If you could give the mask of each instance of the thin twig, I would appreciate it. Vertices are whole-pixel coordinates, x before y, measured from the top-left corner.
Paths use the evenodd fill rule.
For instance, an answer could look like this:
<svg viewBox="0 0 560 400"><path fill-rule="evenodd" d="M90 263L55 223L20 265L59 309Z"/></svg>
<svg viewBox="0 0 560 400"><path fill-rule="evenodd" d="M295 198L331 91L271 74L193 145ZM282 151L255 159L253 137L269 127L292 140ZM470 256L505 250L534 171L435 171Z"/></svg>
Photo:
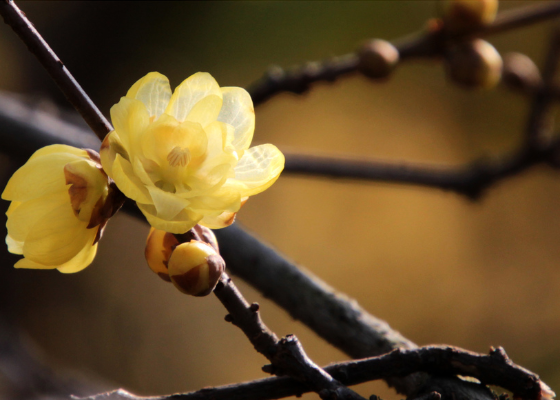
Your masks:
<svg viewBox="0 0 560 400"><path fill-rule="evenodd" d="M556 166L557 159L556 154L560 146L559 139L554 139L547 143L540 143L529 149L521 149L495 160L482 159L457 167L432 166L428 164L394 163L372 160L322 156L285 152L286 162L285 169L286 173L353 179L409 184L441 189L454 192L475 200L481 196L487 188L509 177L517 175L521 172L537 164L541 163Z"/></svg>
<svg viewBox="0 0 560 400"><path fill-rule="evenodd" d="M102 140L108 132L113 129L111 125L77 82L66 67L38 32L22 11L17 7L13 0L0 1L0 14L4 19L5 23L9 25L26 45L31 53L36 57L59 87L72 105L80 114L96 135Z"/></svg>
<svg viewBox="0 0 560 400"><path fill-rule="evenodd" d="M299 94L305 93L315 82L332 82L341 77L357 71L358 65L358 57L355 52L323 61L311 62L285 70L277 66L273 67L261 78L249 86L248 90L251 95L255 106L261 104L275 95L284 92ZM550 19L560 15L560 1L540 5L529 6L500 13L493 23L449 38L454 41L465 36L489 36ZM398 39L393 42L399 51L400 60L422 57L432 57L442 55L445 49L446 36L450 34L442 30L431 31L427 30L402 39Z"/></svg>
<svg viewBox="0 0 560 400"><path fill-rule="evenodd" d="M271 368L266 371L280 376L287 375L305 384L312 390L318 393L322 399L331 399L366 400L336 380L310 360L305 353L301 345L295 336L290 335L285 338L280 339L261 321L258 303L249 304L244 298L231 279L224 273L213 292L229 312L227 320L242 330L258 352L264 355L271 363Z"/></svg>
<svg viewBox="0 0 560 400"><path fill-rule="evenodd" d="M361 360L333 364L323 369L344 385L352 385L392 377L402 377L417 372L427 372L435 375L450 376L458 375L476 378L486 385L495 385L512 392L515 398L527 400L538 400L551 396L548 386L541 381L537 375L511 362L502 348L492 349L488 355L479 354L451 346L429 346L412 350L399 349L382 356ZM125 391L126 399L179 400L257 400L284 398L309 392L309 388L300 382L288 377L263 379L232 385L204 389L194 392L156 397L137 397ZM100 400L115 395L123 395L123 390L118 390L84 398L81 400ZM428 396L435 392L428 392Z"/></svg>

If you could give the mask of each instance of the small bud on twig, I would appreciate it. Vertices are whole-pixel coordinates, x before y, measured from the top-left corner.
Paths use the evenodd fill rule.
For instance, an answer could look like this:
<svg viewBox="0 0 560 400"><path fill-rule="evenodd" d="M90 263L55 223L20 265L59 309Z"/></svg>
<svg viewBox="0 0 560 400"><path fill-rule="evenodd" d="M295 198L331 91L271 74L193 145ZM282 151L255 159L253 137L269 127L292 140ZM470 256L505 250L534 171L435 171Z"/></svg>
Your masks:
<svg viewBox="0 0 560 400"><path fill-rule="evenodd" d="M175 287L184 293L196 296L205 296L211 293L225 269L225 263L223 260L210 245L199 241L192 240L192 241L178 245L174 250L169 259L168 266L169 276Z"/></svg>
<svg viewBox="0 0 560 400"><path fill-rule="evenodd" d="M488 89L494 87L500 81L503 63L500 55L494 47L489 43L481 39L476 39L472 41L461 43L453 47L446 55L446 63L448 75L451 80L463 86L473 88L483 88Z"/></svg>
<svg viewBox="0 0 560 400"><path fill-rule="evenodd" d="M399 62L399 53L396 47L387 41L378 39L374 39L364 44L358 51L359 60L358 69L364 75L372 79L379 79L388 77Z"/></svg>
<svg viewBox="0 0 560 400"><path fill-rule="evenodd" d="M490 24L495 19L498 8L498 0L448 0L444 2L444 11L443 18L447 30L457 33L467 31L471 29Z"/></svg>
<svg viewBox="0 0 560 400"><path fill-rule="evenodd" d="M180 243L173 234L160 230L158 230L152 227L149 233L146 241L145 256L150 269L153 271L164 280L170 282L171 280L168 273L168 262L174 248Z"/></svg>
<svg viewBox="0 0 560 400"><path fill-rule="evenodd" d="M502 80L510 87L523 91L533 91L541 85L542 81L539 69L529 57L523 54L512 52L514 53L509 53L504 56L504 64L502 76Z"/></svg>

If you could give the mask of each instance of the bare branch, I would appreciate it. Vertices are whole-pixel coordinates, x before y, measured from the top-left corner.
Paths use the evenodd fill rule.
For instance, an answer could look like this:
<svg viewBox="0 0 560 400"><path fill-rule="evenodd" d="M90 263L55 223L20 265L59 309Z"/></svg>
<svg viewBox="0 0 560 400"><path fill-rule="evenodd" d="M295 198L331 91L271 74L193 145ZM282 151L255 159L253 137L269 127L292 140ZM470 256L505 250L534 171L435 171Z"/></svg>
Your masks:
<svg viewBox="0 0 560 400"><path fill-rule="evenodd" d="M80 114L96 135L102 140L108 132L113 129L111 125L83 90L62 62L38 32L22 11L17 7L13 0L0 1L0 12L6 24L10 25L15 32L26 45L31 53L34 54L45 69L56 83L72 105Z"/></svg>
<svg viewBox="0 0 560 400"><path fill-rule="evenodd" d="M454 192L475 199L482 195L487 188L509 177L514 176L537 164L543 163L555 166L557 161L556 155L560 144L558 140L554 139L547 143L541 143L530 149L521 149L495 160L482 159L459 167L436 166L427 164L401 163L393 163L363 159L353 159L338 157L331 157L294 153L285 153L286 159L285 172L288 173L336 178L354 179L409 184L435 188Z"/></svg>
<svg viewBox="0 0 560 400"><path fill-rule="evenodd" d="M548 386L540 381L538 376L512 363L502 348L492 349L488 356L449 346L428 346L412 350L397 350L379 357L333 364L324 368L331 376L347 386L390 377L402 377L417 372L425 372L441 376L463 375L476 378L486 385L496 385L512 392L515 398L530 400L539 400L550 395ZM207 388L194 392L157 397L136 397L130 393L119 390L88 397L82 400L99 400L107 398L143 399L160 400L253 400L276 399L310 392L309 388L294 379L284 377L282 378L269 378L243 383L212 388ZM434 400L433 397L442 397L438 392L429 392L415 399Z"/></svg>
<svg viewBox="0 0 560 400"><path fill-rule="evenodd" d="M355 392L349 389L333 378L309 359L295 336L291 335L279 340L275 334L263 323L260 317L259 308L257 302L249 305L230 278L224 273L213 292L230 313L227 319L242 330L258 352L264 355L272 364L266 372L281 376L287 375L305 384L314 391L318 393L322 399L332 399L365 400Z"/></svg>
<svg viewBox="0 0 560 400"><path fill-rule="evenodd" d="M449 36L449 33L442 30L426 31L406 38L394 40L394 43L399 52L400 60L422 57L432 57L442 55L445 49L446 38L456 40L466 36L487 36L518 28L553 18L560 15L560 2L556 1L541 5L529 6L501 13L492 24L459 35ZM358 65L358 57L355 52L327 60L307 63L302 66L292 67L286 71L280 67L276 66L272 68L260 79L249 86L248 90L252 97L255 106L259 105L275 95L284 92L299 94L305 93L314 83L323 81L332 82L341 77L357 71Z"/></svg>

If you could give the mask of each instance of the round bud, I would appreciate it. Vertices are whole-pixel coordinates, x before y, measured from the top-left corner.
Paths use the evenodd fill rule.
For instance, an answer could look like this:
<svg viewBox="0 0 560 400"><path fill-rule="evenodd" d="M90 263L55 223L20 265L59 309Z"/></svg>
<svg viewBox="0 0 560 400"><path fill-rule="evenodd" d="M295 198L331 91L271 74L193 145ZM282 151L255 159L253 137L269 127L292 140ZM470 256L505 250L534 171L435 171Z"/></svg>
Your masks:
<svg viewBox="0 0 560 400"><path fill-rule="evenodd" d="M172 253L168 263L168 272L172 282L181 292L195 296L205 296L211 293L225 269L225 263L211 245L198 241L192 240L192 241L178 245Z"/></svg>
<svg viewBox="0 0 560 400"><path fill-rule="evenodd" d="M489 43L481 39L476 39L472 41L461 43L451 49L446 56L446 65L449 78L453 81L463 86L473 88L492 88L500 81L503 63L500 55L494 47Z"/></svg>
<svg viewBox="0 0 560 400"><path fill-rule="evenodd" d="M160 230L158 230L152 227L146 240L145 257L150 268L159 276L170 283L171 280L168 273L168 262L174 248L180 243L173 234Z"/></svg>
<svg viewBox="0 0 560 400"><path fill-rule="evenodd" d="M540 71L533 61L526 55L519 53L509 53L504 56L503 81L509 86L518 90L527 91L535 90L541 83Z"/></svg>
<svg viewBox="0 0 560 400"><path fill-rule="evenodd" d="M447 29L452 32L463 32L471 29L490 24L496 17L498 6L498 0L446 0L444 4L443 18Z"/></svg>
<svg viewBox="0 0 560 400"><path fill-rule="evenodd" d="M385 78L389 76L399 61L399 53L396 47L386 40L375 39L365 43L358 51L358 55L359 59L358 64L358 70L364 75L370 78L375 79Z"/></svg>

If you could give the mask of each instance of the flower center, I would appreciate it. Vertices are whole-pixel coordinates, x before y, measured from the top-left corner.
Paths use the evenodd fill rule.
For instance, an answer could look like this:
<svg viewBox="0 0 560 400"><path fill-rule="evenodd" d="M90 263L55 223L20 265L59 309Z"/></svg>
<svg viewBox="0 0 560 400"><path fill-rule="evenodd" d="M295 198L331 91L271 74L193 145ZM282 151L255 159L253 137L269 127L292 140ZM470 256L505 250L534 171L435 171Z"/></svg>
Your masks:
<svg viewBox="0 0 560 400"><path fill-rule="evenodd" d="M180 148L178 145L171 150L167 156L167 160L170 166L175 167L179 166L184 167L189 163L191 157L190 152L188 148Z"/></svg>

